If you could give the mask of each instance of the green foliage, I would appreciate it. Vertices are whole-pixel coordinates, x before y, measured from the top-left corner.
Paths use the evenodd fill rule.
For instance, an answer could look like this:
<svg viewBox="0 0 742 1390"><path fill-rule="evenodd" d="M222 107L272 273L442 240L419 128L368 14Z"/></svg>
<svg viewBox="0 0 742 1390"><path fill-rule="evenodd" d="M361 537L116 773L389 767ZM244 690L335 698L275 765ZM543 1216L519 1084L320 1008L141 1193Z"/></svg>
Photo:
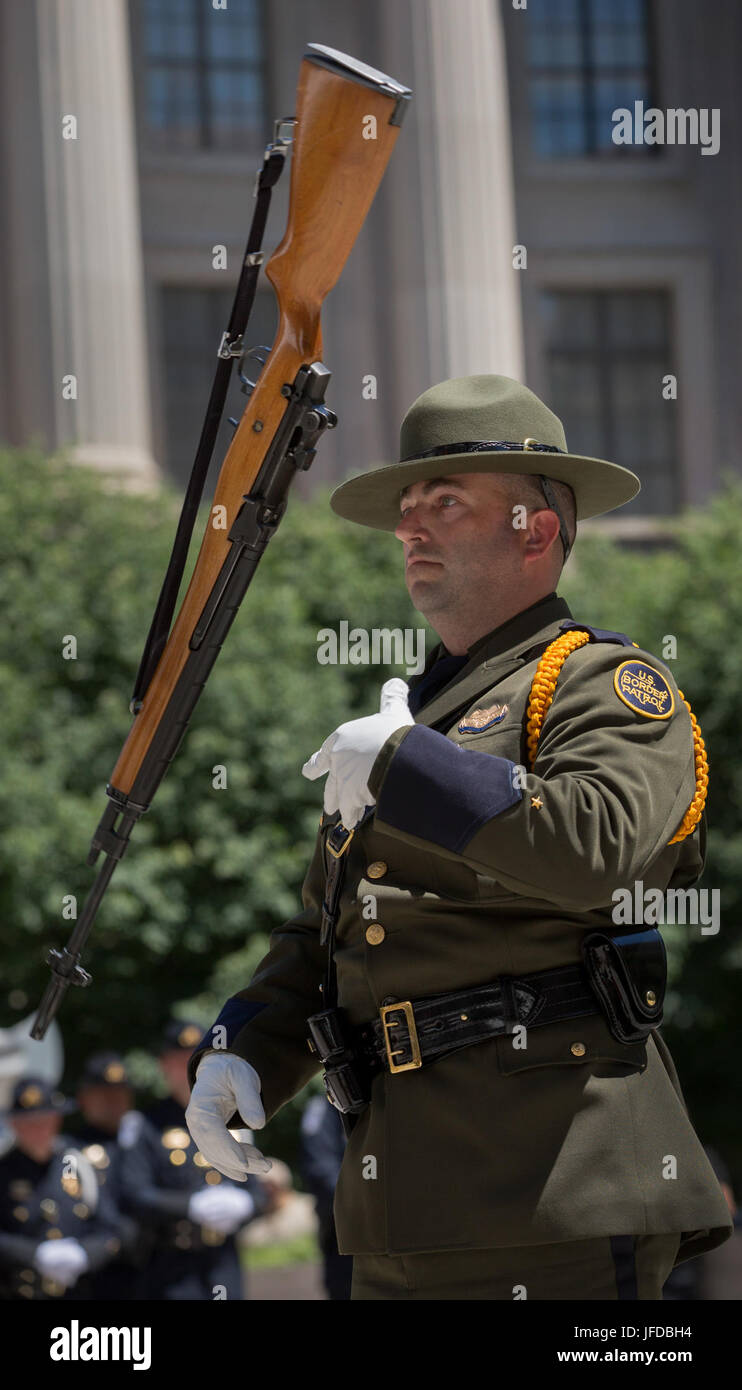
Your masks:
<svg viewBox="0 0 742 1390"><path fill-rule="evenodd" d="M308 503L295 498L261 566L194 716L190 732L115 875L98 919L86 959L96 979L92 991L70 991L61 1014L70 1083L90 1049L114 1047L129 1054L141 1085L156 1090L159 1076L150 1049L171 1011L211 1022L227 996L244 986L268 945L269 932L296 910L321 808L321 786L300 777L301 764L339 722L375 708L381 681L405 668L319 665L317 633L346 619L352 627L425 627L405 593L398 545L392 538L338 521L321 491ZM171 492L131 495L96 473L26 451L1 454L0 523L0 596L8 633L0 661L2 776L0 783L0 906L4 928L2 1026L18 1020L34 1007L48 978L44 952L67 938L72 923L62 920L62 896L74 893L80 907L95 874L85 863L90 837L106 804L104 788L130 726L128 699L172 540L179 502ZM737 997L741 960L742 839L737 755L742 662L742 586L739 582L742 486L732 481L708 506L677 524L675 545L640 552L582 535L561 588L577 618L625 632L661 657L666 635L677 637L677 657L668 659L701 724L711 763L709 861L702 885L720 890L724 924L718 937L701 937L698 927L672 933L672 988L666 1032L699 1133L742 1166L734 1096L742 1047ZM266 1135L267 1150L293 1162L300 1098L281 1112ZM216 765L227 767L227 789L213 789ZM76 637L77 659L63 659L63 641Z"/></svg>
<svg viewBox="0 0 742 1390"><path fill-rule="evenodd" d="M322 785L301 778L301 765L340 721L375 708L381 682L405 669L317 664L317 631L346 620L353 626L424 626L406 597L397 543L342 523L330 513L325 492L308 504L294 497L276 540L270 545L192 720L191 728L147 816L140 821L104 900L85 959L96 980L91 991L69 991L60 1016L71 1083L88 1051L109 1046L129 1053L140 1084L158 1090L158 1068L148 1051L172 1010L210 1023L228 995L245 986L268 945L270 930L297 910L322 804ZM73 923L62 920L62 897L75 894L79 910L96 872L85 865L90 837L106 804L105 787L131 723L127 704L172 541L180 501L168 490L148 496L125 494L97 473L26 451L0 455L0 547L6 559L0 574L0 599L10 631L0 666L3 774L0 784L0 907L4 928L4 987L0 1026L15 1022L34 1007L47 980L46 949L67 939ZM296 1104L271 1125L270 1151L292 1158ZM215 765L227 767L227 788L216 790L211 779ZM63 659L64 638L76 637L77 659ZM205 511L195 535L200 538L209 513Z"/></svg>

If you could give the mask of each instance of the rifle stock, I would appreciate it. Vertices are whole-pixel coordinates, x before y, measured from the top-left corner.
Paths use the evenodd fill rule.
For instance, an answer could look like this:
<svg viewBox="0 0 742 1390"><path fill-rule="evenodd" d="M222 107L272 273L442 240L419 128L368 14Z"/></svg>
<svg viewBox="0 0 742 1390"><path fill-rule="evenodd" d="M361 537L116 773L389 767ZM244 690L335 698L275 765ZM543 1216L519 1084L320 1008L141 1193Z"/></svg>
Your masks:
<svg viewBox="0 0 742 1390"><path fill-rule="evenodd" d="M161 720L186 661L190 636L229 550L228 531L263 462L287 405L281 387L293 381L301 365L319 359L322 350L320 316L322 301L338 279L380 183L400 129L392 123L401 95L371 88L343 72L322 67L310 57L304 57L300 69L292 159L288 221L285 235L264 269L277 295L279 318L276 339L226 455L211 504L226 509L226 528L207 525L192 577L163 653L111 776L110 786L126 795L130 793L154 733ZM376 139L363 138L369 114L376 120Z"/></svg>
<svg viewBox="0 0 742 1390"><path fill-rule="evenodd" d="M117 862L125 852L133 826L148 806L185 732L191 714L258 563L285 510L287 493L296 470L308 467L324 429L337 423L323 401L330 374L319 359L322 351L320 315L323 300L336 283L368 211L395 144L410 90L356 60L319 45L309 45L300 67L287 225L284 237L265 268L279 301L277 335L223 462L192 577L107 786L109 803L93 836L89 863L106 856L66 947L48 954L52 974L30 1034L41 1040L70 984L88 985L90 977L80 964L80 955Z"/></svg>

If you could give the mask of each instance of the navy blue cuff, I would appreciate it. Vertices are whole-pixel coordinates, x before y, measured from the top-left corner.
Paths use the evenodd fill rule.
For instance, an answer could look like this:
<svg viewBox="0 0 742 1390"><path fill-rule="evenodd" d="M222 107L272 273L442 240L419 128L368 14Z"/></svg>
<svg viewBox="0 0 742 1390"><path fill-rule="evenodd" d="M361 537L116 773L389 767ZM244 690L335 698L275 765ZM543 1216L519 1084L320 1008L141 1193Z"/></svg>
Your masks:
<svg viewBox="0 0 742 1390"><path fill-rule="evenodd" d="M257 1003L234 996L227 1000L215 1022L207 1030L189 1059L189 1076L191 1087L194 1083L196 1070L202 1054L206 1049L229 1050L242 1029L267 1006L263 1003ZM215 1040L215 1032L217 1028L226 1030L223 1035L220 1031Z"/></svg>
<svg viewBox="0 0 742 1390"><path fill-rule="evenodd" d="M508 759L458 746L442 734L423 725L415 725L406 733L388 767L377 801L376 818L390 827L436 844L452 852L460 853L484 824L522 799L522 789L514 785L513 773L516 765Z"/></svg>

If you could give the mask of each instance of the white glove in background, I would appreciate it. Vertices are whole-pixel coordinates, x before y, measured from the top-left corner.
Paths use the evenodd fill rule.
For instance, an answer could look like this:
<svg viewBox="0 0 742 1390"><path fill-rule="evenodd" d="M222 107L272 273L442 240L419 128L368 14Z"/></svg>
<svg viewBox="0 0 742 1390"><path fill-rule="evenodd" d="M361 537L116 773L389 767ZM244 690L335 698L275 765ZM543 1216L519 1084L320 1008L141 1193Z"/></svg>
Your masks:
<svg viewBox="0 0 742 1390"><path fill-rule="evenodd" d="M89 1267L89 1258L83 1246L73 1237L45 1241L38 1246L34 1255L34 1265L42 1276L69 1287L74 1285L78 1279Z"/></svg>
<svg viewBox="0 0 742 1390"><path fill-rule="evenodd" d="M368 787L368 778L380 749L392 733L415 722L408 706L408 685L399 678L392 678L381 687L380 713L341 724L302 767L302 774L311 781L328 773L324 796L324 810L329 816L339 810L343 825L349 830L362 819L366 806L375 805L375 800Z"/></svg>
<svg viewBox="0 0 742 1390"><path fill-rule="evenodd" d="M198 1148L210 1164L225 1176L237 1182L244 1182L248 1173L266 1173L272 1165L255 1146L235 1140L227 1128L227 1123L235 1111L239 1112L245 1125L252 1129L261 1129L265 1123L265 1114L260 1095L260 1079L254 1068L245 1060L229 1053L214 1051L205 1055L199 1064L191 1097L185 1116L188 1129Z"/></svg>
<svg viewBox="0 0 742 1390"><path fill-rule="evenodd" d="M188 1217L197 1224L207 1226L226 1235L230 1235L249 1219L255 1208L254 1200L250 1193L227 1184L207 1186L191 1195L188 1208Z"/></svg>

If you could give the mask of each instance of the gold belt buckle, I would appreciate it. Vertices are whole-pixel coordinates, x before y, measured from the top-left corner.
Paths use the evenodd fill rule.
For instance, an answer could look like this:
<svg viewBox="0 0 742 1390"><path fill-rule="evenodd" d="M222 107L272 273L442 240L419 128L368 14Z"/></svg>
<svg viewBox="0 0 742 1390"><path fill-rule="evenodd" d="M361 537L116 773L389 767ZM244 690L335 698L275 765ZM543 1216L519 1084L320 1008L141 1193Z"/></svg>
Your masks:
<svg viewBox="0 0 742 1390"><path fill-rule="evenodd" d="M326 839L326 846L330 854L336 859L341 857L349 847L355 832L355 828L349 829L344 826L342 822L338 822L332 829ZM338 829L344 830L346 837L339 849L335 850L330 842L331 835Z"/></svg>
<svg viewBox="0 0 742 1390"><path fill-rule="evenodd" d="M384 1032L384 1040L390 1072L397 1073L419 1068L422 1064L419 1041L415 1023L412 1003L408 1001L402 1001L398 1003L386 1005L380 1008L380 1016ZM412 1057L410 1061L403 1063L395 1063L394 1058L398 1055L403 1055L404 1049L391 1050L390 1029L399 1025L399 1020L388 1020L388 1014L401 1011L404 1013L409 1032Z"/></svg>

